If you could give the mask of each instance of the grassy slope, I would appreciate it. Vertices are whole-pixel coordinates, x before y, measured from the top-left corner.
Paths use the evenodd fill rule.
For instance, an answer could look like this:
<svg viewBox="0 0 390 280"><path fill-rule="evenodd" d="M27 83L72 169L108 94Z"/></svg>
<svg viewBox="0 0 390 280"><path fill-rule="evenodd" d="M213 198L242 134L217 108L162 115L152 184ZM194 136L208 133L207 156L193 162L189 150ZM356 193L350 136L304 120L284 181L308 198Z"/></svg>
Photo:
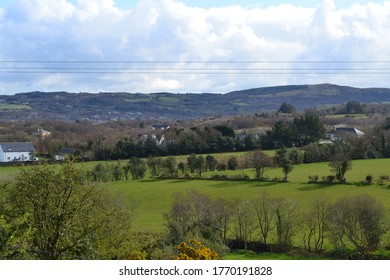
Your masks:
<svg viewBox="0 0 390 280"><path fill-rule="evenodd" d="M304 210L310 206L312 198L316 196L326 196L333 200L346 196L367 193L383 202L386 209L386 214L390 219L390 189L385 186L332 185L310 184L306 183L309 175L325 176L331 174L327 163L296 166L290 175L290 183L284 183L245 181L219 181L197 180L157 180L147 179L136 181L110 183L106 185L124 199L131 203L135 201L138 205L138 214L135 221L135 227L140 231L161 231L163 227L163 213L169 211L173 193L190 189L194 189L206 194L213 198L224 198L228 199L239 198L250 198L258 196L265 190L275 197L293 198L298 200ZM366 160L354 161L352 170L348 172L346 177L349 182L359 182L364 180L367 174L374 175L374 180L383 175L389 174L390 159L381 159L379 160ZM270 177L283 177L279 168L265 172ZM245 173L253 177L253 170L241 170L228 173Z"/></svg>
<svg viewBox="0 0 390 280"><path fill-rule="evenodd" d="M346 185L331 185L311 184L307 183L309 175L327 176L331 174L330 169L327 163L320 163L295 166L289 177L290 183L283 183L248 181L220 181L198 180L156 180L148 178L143 180L106 183L106 186L127 203L137 203L138 212L134 225L136 230L149 232L162 231L164 226L163 214L168 212L172 201L172 195L177 192L194 189L206 194L215 199L220 198L230 199L237 198L250 198L258 196L265 190L275 197L295 198L299 201L304 210L310 207L312 198L316 196L326 196L333 200L346 196L367 193L383 202L386 209L386 215L390 220L390 189L386 186L374 185L370 186ZM353 162L352 169L346 175L348 182L359 182L364 181L365 177L370 174L376 179L383 175L390 175L390 159L381 159L377 160L359 160ZM18 172L19 167L0 167L0 183L9 180ZM213 174L246 174L253 178L254 174L253 169L209 173L204 176L209 176ZM284 176L279 168L266 170L266 175L271 178ZM86 168L92 168L96 162L81 164Z"/></svg>

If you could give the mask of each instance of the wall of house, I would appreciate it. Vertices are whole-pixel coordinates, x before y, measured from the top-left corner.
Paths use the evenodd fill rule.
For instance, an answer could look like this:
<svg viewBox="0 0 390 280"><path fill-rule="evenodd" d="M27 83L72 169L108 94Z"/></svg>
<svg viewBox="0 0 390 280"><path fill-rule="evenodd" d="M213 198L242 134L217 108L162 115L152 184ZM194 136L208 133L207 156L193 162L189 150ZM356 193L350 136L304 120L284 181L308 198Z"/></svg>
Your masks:
<svg viewBox="0 0 390 280"><path fill-rule="evenodd" d="M6 152L4 153L1 149L0 151L0 161L3 162L11 162L15 160L18 161L31 161L29 152Z"/></svg>

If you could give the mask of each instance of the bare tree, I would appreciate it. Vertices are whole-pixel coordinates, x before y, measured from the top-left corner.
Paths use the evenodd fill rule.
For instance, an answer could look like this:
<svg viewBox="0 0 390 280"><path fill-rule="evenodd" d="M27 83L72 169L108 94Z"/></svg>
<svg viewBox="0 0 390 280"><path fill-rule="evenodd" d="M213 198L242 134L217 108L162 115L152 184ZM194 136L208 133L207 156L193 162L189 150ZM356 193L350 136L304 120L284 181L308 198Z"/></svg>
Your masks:
<svg viewBox="0 0 390 280"><path fill-rule="evenodd" d="M238 242L242 242L246 250L247 248L248 242L251 241L256 228L256 218L252 201L250 200L237 200L235 204L233 218L232 232L235 238Z"/></svg>
<svg viewBox="0 0 390 280"><path fill-rule="evenodd" d="M366 256L379 247L381 237L384 232L383 220L384 218L384 208L382 204L368 195L358 195L358 196L342 198L333 205L331 215L330 214L332 225L330 238L338 249L344 249L349 242L353 244L362 256Z"/></svg>
<svg viewBox="0 0 390 280"><path fill-rule="evenodd" d="M306 250L318 252L322 251L324 246L325 234L328 227L328 223L330 212L330 207L328 199L324 197L317 197L313 199L312 204L311 210L308 214L304 215L304 219L303 223L307 230L304 232L303 239L304 245Z"/></svg>
<svg viewBox="0 0 390 280"><path fill-rule="evenodd" d="M274 214L273 210L275 200L270 197L269 193L264 191L260 197L254 202L258 225L260 230L261 242L266 246L268 246L268 243L267 243L270 232L273 230L274 226L272 223L274 219Z"/></svg>
<svg viewBox="0 0 390 280"><path fill-rule="evenodd" d="M282 248L290 247L292 244L293 238L297 232L299 224L300 216L300 210L296 201L287 199L279 199L275 201L275 209L274 207L275 215L275 224L276 228L277 238L278 245Z"/></svg>

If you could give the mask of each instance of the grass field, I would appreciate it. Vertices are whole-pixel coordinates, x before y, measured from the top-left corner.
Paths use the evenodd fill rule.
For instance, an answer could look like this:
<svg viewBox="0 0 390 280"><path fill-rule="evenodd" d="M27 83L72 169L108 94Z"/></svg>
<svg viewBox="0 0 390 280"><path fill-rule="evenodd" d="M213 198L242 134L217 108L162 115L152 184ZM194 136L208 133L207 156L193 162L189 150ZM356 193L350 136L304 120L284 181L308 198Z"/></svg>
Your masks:
<svg viewBox="0 0 390 280"><path fill-rule="evenodd" d="M318 184L308 183L308 175L326 176L332 174L327 163L307 164L295 166L293 170L289 175L289 182L284 183L274 182L261 182L253 180L243 181L221 181L202 179L179 179L159 180L150 178L106 183L104 186L125 203L130 205L136 204L137 213L133 225L133 230L140 232L162 232L164 228L164 219L163 215L169 211L174 193L189 190L195 190L208 195L213 199L233 199L238 198L249 199L257 197L264 191L268 191L273 198L291 198L297 200L303 211L308 210L314 197L328 197L332 202L342 197L363 194L368 194L382 202L385 208L387 221L390 221L390 182L385 182L377 185L377 180L382 176L390 175L390 159L378 159L376 160L361 160L353 161L351 171L346 172L347 184ZM292 256L283 256L259 255L248 252L239 252L226 256L226 259L273 259L277 258L286 259L295 259L300 257ZM19 172L20 167L0 167L0 182L8 181ZM204 173L204 177L209 177L216 174L225 174L231 176L242 174L248 175L250 178L254 178L254 169L249 169L242 170ZM265 174L269 178L282 178L283 175L280 168L268 169ZM367 175L372 175L375 183L369 186L363 183ZM96 162L80 163L85 169L92 169ZM233 154L219 154L214 156L220 159L229 157ZM244 154L234 154L238 157Z"/></svg>
<svg viewBox="0 0 390 280"><path fill-rule="evenodd" d="M172 195L176 192L180 192L192 189L208 195L213 199L222 198L226 199L241 198L252 198L258 196L264 191L268 191L272 196L297 199L304 210L309 208L313 197L320 196L325 196L334 201L344 196L349 196L366 193L382 201L386 209L386 216L390 219L390 191L389 184L379 185L375 184L371 185L359 184L368 175L372 175L376 181L382 175L390 174L390 159L381 159L377 160L361 160L353 162L352 170L347 173L346 177L349 184L313 184L307 183L309 175L327 176L331 174L327 163L311 164L295 166L289 177L290 182L286 183L249 181L224 181L202 180L186 180L182 179L170 180L157 180L148 178L143 180L127 181L107 183L107 187L120 197L129 203L136 203L138 211L134 224L136 230L150 232L162 231L164 227L163 214L169 211L172 200ZM252 169L230 171L219 174L246 174L253 178L255 173ZM281 169L266 170L266 175L271 178L282 177Z"/></svg>
<svg viewBox="0 0 390 280"><path fill-rule="evenodd" d="M31 109L31 106L27 105L19 105L4 103L0 103L0 111L15 110L26 110Z"/></svg>

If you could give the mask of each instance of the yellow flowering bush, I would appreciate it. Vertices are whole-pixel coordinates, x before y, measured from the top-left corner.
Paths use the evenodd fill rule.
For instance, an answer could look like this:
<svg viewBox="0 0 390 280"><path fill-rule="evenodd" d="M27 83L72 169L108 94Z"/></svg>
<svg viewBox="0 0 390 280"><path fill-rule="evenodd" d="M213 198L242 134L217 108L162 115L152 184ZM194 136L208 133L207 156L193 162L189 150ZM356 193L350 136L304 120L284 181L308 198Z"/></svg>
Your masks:
<svg viewBox="0 0 390 280"><path fill-rule="evenodd" d="M173 258L176 260L219 260L219 257L217 253L211 249L205 246L200 242L193 239L187 242L183 242L177 246L179 251L178 255Z"/></svg>

